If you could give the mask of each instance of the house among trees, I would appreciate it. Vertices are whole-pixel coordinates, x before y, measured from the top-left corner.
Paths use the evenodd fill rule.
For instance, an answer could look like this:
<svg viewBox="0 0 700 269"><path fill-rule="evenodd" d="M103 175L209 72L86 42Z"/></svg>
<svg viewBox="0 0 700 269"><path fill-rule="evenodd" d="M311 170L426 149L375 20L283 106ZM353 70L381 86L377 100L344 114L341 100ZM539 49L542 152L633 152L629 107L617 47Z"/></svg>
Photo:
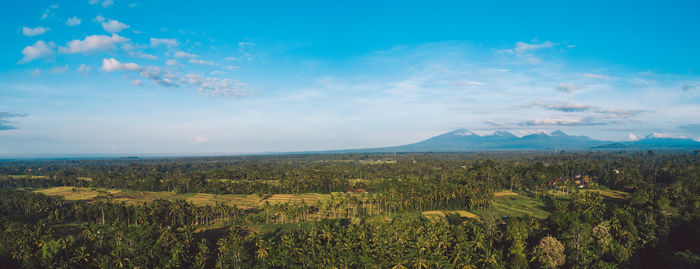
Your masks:
<svg viewBox="0 0 700 269"><path fill-rule="evenodd" d="M553 188L561 188L571 186L575 186L578 188L584 188L593 186L594 182L589 176L576 175L575 177L558 177L547 182L547 185Z"/></svg>
<svg viewBox="0 0 700 269"><path fill-rule="evenodd" d="M348 193L366 193L368 192L364 189L360 188L349 188L345 191Z"/></svg>

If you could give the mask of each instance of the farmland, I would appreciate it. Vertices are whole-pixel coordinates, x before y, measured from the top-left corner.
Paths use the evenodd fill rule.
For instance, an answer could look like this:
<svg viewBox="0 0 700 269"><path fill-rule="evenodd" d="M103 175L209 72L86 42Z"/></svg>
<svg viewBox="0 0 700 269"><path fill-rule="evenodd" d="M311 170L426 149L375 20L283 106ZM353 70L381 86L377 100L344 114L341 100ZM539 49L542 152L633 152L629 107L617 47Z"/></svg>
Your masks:
<svg viewBox="0 0 700 269"><path fill-rule="evenodd" d="M651 264L661 261L682 267L694 255L691 249L697 242L690 232L696 228L697 202L694 166L687 163L697 162L695 155L670 156L658 155L576 155L495 156L491 159L476 159L471 155L414 154L403 155L325 155L198 159L61 161L0 163L0 211L0 236L8 245L0 248L0 263L7 262L8 268L31 261L49 266L53 252L71 267L100 267L102 260L112 264L165 266L176 261L188 267L197 263L196 256L204 268L228 268L236 265L274 267L290 264L300 267L313 263L326 267L347 263L352 267L389 267L421 264L485 268L494 263L508 268L518 260L530 267L544 266L538 255L542 245L560 244L565 248L564 267L581 267L579 255L588 254L598 265L586 262L587 267L630 267L642 261ZM584 186L568 184L580 174L591 184ZM660 163L651 170L639 169L655 158ZM667 256L650 256L645 249L652 249ZM82 255L79 251L86 251L90 258L75 260ZM685 260L664 260L668 257L691 257Z"/></svg>

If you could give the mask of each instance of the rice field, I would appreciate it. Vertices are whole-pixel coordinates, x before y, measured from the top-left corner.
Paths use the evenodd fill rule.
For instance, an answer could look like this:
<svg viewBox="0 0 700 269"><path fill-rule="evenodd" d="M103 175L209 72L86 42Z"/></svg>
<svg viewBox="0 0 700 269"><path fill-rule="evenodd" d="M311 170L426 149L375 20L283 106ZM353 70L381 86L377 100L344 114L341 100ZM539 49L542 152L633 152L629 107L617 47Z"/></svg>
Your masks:
<svg viewBox="0 0 700 269"><path fill-rule="evenodd" d="M314 204L320 200L325 200L330 198L330 194L305 193L307 194L276 194L262 198L255 194L246 195L244 194L226 194L222 195L203 193L190 193L180 194L173 192L154 192L113 189L75 187L65 186L33 190L34 192L41 193L50 196L59 196L67 200L91 200L98 196L99 191L108 191L112 196L112 201L133 204L145 202L151 202L158 199L173 200L185 200L193 203L197 205L213 205L217 203L222 203L228 205L235 205L244 208L256 207L266 202L273 203L299 203Z"/></svg>
<svg viewBox="0 0 700 269"><path fill-rule="evenodd" d="M610 201L616 202L617 201L621 201L627 199L629 194L627 192L614 190L592 189L582 189L581 192L594 192L600 194L605 200ZM568 198L572 195L569 193L567 193L560 190L549 190L547 193L559 197Z"/></svg>
<svg viewBox="0 0 700 269"><path fill-rule="evenodd" d="M51 196L60 196L67 200L91 200L98 196L100 191L106 191L112 195L112 200L116 202L124 202L128 204L134 204L153 201L158 199L173 200L185 200L201 206L222 203L228 205L235 205L242 208L260 208L266 201L271 204L290 203L305 203L309 205L315 205L320 201L324 201L341 195L341 193L325 194L314 193L296 194L275 194L263 197L253 194L248 195L240 194L226 194L222 195L202 193L192 193L180 194L173 192L146 192L130 190L91 188L65 186L33 190L36 192ZM421 214L429 218L440 218L444 219L446 214L455 213L463 217L476 219L487 216L501 217L506 216L529 216L537 218L545 218L550 215L543 200L509 191L494 192L494 201L491 207L482 210L458 211L426 211ZM607 190L582 190L599 193L609 200L626 199L627 193L619 191ZM564 198L565 194L551 193Z"/></svg>
<svg viewBox="0 0 700 269"><path fill-rule="evenodd" d="M511 191L503 191L494 193L494 201L491 207L484 210L473 210L474 214L481 217L489 216L498 217L509 216L514 217L525 216L529 216L542 219L548 217L549 213L546 209L544 201L525 195L518 194Z"/></svg>
<svg viewBox="0 0 700 269"><path fill-rule="evenodd" d="M461 217L466 218L476 219L480 219L480 217L479 216L468 211L460 210L456 210L458 211L426 211L422 212L422 215L429 219L440 219L445 220L447 215L450 214L457 214Z"/></svg>

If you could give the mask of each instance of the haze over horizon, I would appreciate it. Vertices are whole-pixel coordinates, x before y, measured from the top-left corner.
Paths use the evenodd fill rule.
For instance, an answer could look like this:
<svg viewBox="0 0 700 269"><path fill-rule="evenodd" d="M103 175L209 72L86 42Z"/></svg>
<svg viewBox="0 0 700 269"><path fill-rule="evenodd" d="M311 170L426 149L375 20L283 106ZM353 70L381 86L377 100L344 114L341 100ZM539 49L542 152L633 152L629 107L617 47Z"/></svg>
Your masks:
<svg viewBox="0 0 700 269"><path fill-rule="evenodd" d="M418 1L333 3L321 2L234 3L229 1L141 1L133 0L23 1L10 0L0 12L0 32L5 36L0 55L0 156L90 154L232 154L382 147L414 143L461 127L482 134L503 130L520 136L534 132L561 130L568 134L615 141L635 140L655 132L659 137L680 137L700 140L700 82L700 3L693 1L669 4L651 1L565 3L554 1L535 6L515 1L487 3L436 2L429 5Z"/></svg>

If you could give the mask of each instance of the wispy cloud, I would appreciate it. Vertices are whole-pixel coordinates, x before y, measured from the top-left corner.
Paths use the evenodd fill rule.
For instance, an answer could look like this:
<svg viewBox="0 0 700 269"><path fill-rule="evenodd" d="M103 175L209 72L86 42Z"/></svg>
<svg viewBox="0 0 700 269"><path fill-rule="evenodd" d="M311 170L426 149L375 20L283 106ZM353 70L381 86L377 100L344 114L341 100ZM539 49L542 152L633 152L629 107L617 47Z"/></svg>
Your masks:
<svg viewBox="0 0 700 269"><path fill-rule="evenodd" d="M67 64L63 66L58 66L51 69L51 73L55 74L59 74L64 73L68 71L68 66Z"/></svg>
<svg viewBox="0 0 700 269"><path fill-rule="evenodd" d="M238 81L232 79L211 77L207 77L195 74L187 74L185 77L190 84L196 87L202 93L206 95L218 97L239 97L248 95L250 91L247 85Z"/></svg>
<svg viewBox="0 0 700 269"><path fill-rule="evenodd" d="M93 67L83 64L81 64L76 70L76 72L80 73L81 75L86 76L88 75L92 68Z"/></svg>
<svg viewBox="0 0 700 269"><path fill-rule="evenodd" d="M597 79L610 79L611 77L606 75L590 73L584 73L583 76L588 78Z"/></svg>
<svg viewBox="0 0 700 269"><path fill-rule="evenodd" d="M597 111L601 116L602 114L602 118L609 119L627 119L648 111L649 110L639 109L602 109L598 111Z"/></svg>
<svg viewBox="0 0 700 269"><path fill-rule="evenodd" d="M700 135L700 124L685 124L687 125L682 125L678 127L680 129L698 135Z"/></svg>
<svg viewBox="0 0 700 269"><path fill-rule="evenodd" d="M106 8L114 4L114 1L112 0L89 0L89 4L94 5L99 4L104 8Z"/></svg>
<svg viewBox="0 0 700 269"><path fill-rule="evenodd" d="M22 117L26 115L22 114L8 112L4 112L0 111L0 131L17 129L17 128L9 119L17 117Z"/></svg>
<svg viewBox="0 0 700 269"><path fill-rule="evenodd" d="M575 88L576 89L578 88L572 84L566 83L559 83L559 85L554 89L561 92L570 93L574 92Z"/></svg>
<svg viewBox="0 0 700 269"><path fill-rule="evenodd" d="M189 53L182 51L177 51L174 55L174 57L179 58L196 58L197 56L197 55Z"/></svg>
<svg viewBox="0 0 700 269"><path fill-rule="evenodd" d="M697 89L699 84L697 83L683 83L681 87L684 92L689 92L694 90Z"/></svg>
<svg viewBox="0 0 700 269"><path fill-rule="evenodd" d="M541 107L546 109L566 112L581 112L589 110L594 107L593 106L584 104L566 103L552 103L542 102L538 102L532 105L539 107Z"/></svg>
<svg viewBox="0 0 700 269"><path fill-rule="evenodd" d="M520 124L526 126L579 126L600 125L604 125L609 124L604 122L598 122L594 121L590 118L572 118L556 119L546 118L544 119L534 119L528 120Z"/></svg>
<svg viewBox="0 0 700 269"><path fill-rule="evenodd" d="M41 17L42 21L44 19L50 18L48 17L53 17L53 10L58 8L59 6L55 4L51 5L46 9L45 10Z"/></svg>
<svg viewBox="0 0 700 269"><path fill-rule="evenodd" d="M212 62L199 59L190 59L189 62L195 64L209 65L213 65L214 63Z"/></svg>
<svg viewBox="0 0 700 269"><path fill-rule="evenodd" d="M173 76L168 77L164 77L161 69L157 67L148 67L139 73L141 76L150 80L158 85L167 88L176 87L180 86L173 80Z"/></svg>
<svg viewBox="0 0 700 269"><path fill-rule="evenodd" d="M555 44L549 41L546 41L542 43L528 43L520 41L519 41L515 43L515 47L510 49L505 49L499 50L496 52L503 54L503 53L508 54L523 54L528 53L531 51L546 48L550 48L554 47Z"/></svg>
<svg viewBox="0 0 700 269"><path fill-rule="evenodd" d="M508 124L504 122L497 121L491 120L485 120L484 123L485 123L492 126L507 126Z"/></svg>
<svg viewBox="0 0 700 269"><path fill-rule="evenodd" d="M545 48L551 48L555 45L553 43L549 41L545 41L545 42L539 44L535 43L517 42L516 43L515 49L514 49L516 53L519 53L534 50Z"/></svg>
<svg viewBox="0 0 700 269"><path fill-rule="evenodd" d="M150 43L151 47L156 47L160 45L173 46L179 45L176 39L162 38L150 38Z"/></svg>

